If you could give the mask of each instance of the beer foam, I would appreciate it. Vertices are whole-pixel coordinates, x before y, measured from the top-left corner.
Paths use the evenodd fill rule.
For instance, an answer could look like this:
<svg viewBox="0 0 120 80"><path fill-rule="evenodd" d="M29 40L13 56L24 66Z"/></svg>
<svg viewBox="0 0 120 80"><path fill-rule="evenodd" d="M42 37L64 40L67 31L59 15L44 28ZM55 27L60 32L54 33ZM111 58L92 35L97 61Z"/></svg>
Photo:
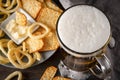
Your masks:
<svg viewBox="0 0 120 80"><path fill-rule="evenodd" d="M75 6L69 9L63 13L58 22L58 34L63 44L69 48L70 49L77 52L84 53L90 53L95 51L103 47L108 40L110 35L110 24L107 18L101 11L94 7L85 5L77 5L79 6Z"/></svg>

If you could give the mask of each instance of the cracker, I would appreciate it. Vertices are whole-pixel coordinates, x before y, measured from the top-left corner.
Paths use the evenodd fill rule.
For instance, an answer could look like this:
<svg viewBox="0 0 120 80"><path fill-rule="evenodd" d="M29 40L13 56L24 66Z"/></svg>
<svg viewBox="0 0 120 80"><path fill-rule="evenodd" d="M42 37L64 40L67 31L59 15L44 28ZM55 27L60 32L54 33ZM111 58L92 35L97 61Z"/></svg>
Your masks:
<svg viewBox="0 0 120 80"><path fill-rule="evenodd" d="M35 19L37 16L42 7L41 6L41 2L40 2L36 0L20 0L22 1L23 9L25 10Z"/></svg>
<svg viewBox="0 0 120 80"><path fill-rule="evenodd" d="M16 23L22 26L26 26L27 24L27 18L23 13L16 11Z"/></svg>
<svg viewBox="0 0 120 80"><path fill-rule="evenodd" d="M45 0L45 4L46 2L47 7L59 12L63 12L60 8L53 3L52 4L51 0Z"/></svg>
<svg viewBox="0 0 120 80"><path fill-rule="evenodd" d="M52 9L45 7L41 9L40 13L39 13L37 18L36 21L41 22L47 25L50 29L55 31L56 28L56 24L58 19L61 14L61 13Z"/></svg>
<svg viewBox="0 0 120 80"><path fill-rule="evenodd" d="M57 76L52 79L54 80L70 80L72 79L61 77L62 76Z"/></svg>
<svg viewBox="0 0 120 80"><path fill-rule="evenodd" d="M30 54L31 53L38 51L42 48L44 44L42 39L37 39L27 38L29 39L25 40L26 46Z"/></svg>
<svg viewBox="0 0 120 80"><path fill-rule="evenodd" d="M52 80L55 75L57 71L57 68L53 66L51 66L47 68L43 74L40 80Z"/></svg>
<svg viewBox="0 0 120 80"><path fill-rule="evenodd" d="M42 49L38 50L40 51L44 51L55 50L59 47L59 44L56 36L54 32L50 32L44 39L43 37L44 47L43 45Z"/></svg>

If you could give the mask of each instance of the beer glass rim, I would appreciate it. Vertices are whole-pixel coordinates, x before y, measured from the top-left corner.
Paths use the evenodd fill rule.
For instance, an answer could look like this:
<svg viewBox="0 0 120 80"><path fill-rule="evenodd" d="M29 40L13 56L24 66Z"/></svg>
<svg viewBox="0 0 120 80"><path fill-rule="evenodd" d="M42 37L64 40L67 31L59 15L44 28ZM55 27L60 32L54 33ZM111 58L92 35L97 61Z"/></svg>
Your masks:
<svg viewBox="0 0 120 80"><path fill-rule="evenodd" d="M84 57L89 56L93 56L98 54L100 53L96 53L102 50L103 48L104 50L104 46L105 48L108 44L110 40L111 36L111 26L110 21L108 17L103 11L96 7L92 5L86 4L77 4L75 5L74 5L66 9L59 17L57 21L56 27L56 31L57 37L61 47L64 49L65 49L66 52L66 50L70 52L74 55L74 54L78 56L84 56L82 57L86 56ZM69 48L64 44L60 38L58 31L58 24L61 17L65 12L74 7L76 7L77 6L88 6L93 7L99 10L105 15L108 20L108 22L110 25L110 34L108 40L106 40L106 43L100 48L92 52L88 52L86 53L82 52L78 52L73 50Z"/></svg>

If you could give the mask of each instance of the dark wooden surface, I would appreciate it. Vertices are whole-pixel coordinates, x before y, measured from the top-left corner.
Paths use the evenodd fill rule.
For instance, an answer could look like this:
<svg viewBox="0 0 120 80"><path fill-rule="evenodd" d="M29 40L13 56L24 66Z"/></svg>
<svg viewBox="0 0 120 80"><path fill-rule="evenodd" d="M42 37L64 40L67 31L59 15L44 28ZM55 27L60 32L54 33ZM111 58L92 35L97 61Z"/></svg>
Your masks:
<svg viewBox="0 0 120 80"><path fill-rule="evenodd" d="M80 3L89 4L95 6L103 11L108 17L110 21L111 25L112 35L115 39L116 43L115 47L112 50L111 48L111 53L113 53L109 56L111 57L112 69L112 80L120 80L120 0L80 0ZM56 66L56 68L58 64L62 56L61 57L60 50L58 50L53 56L46 61L41 64L38 65L24 70L22 70L10 68L0 65L0 80L4 80L4 79L6 76L14 71L18 70L22 72L24 76L24 80L39 80L39 79L44 71L48 66ZM97 77L91 76L89 80L100 80L96 78ZM58 0L53 0L57 3L58 3ZM76 0L70 0L74 2ZM58 73L55 75L59 75L59 71Z"/></svg>

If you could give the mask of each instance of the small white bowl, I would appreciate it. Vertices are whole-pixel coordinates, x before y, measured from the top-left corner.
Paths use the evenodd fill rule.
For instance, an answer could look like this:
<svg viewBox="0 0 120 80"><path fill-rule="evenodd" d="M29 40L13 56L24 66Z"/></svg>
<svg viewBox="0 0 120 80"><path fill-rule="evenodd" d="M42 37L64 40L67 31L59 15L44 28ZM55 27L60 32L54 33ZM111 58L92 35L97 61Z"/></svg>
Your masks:
<svg viewBox="0 0 120 80"><path fill-rule="evenodd" d="M10 20L15 19L16 15L15 11L14 13L9 16L6 20L1 23L0 28L12 39L15 43L19 45L20 44L29 36L27 35L19 39L15 39L11 34L6 28L6 26L9 22ZM30 22L30 24L34 23L35 21L30 15L21 8L19 8L18 11L24 14L27 18L28 22ZM32 31L34 32L37 28L37 27Z"/></svg>

